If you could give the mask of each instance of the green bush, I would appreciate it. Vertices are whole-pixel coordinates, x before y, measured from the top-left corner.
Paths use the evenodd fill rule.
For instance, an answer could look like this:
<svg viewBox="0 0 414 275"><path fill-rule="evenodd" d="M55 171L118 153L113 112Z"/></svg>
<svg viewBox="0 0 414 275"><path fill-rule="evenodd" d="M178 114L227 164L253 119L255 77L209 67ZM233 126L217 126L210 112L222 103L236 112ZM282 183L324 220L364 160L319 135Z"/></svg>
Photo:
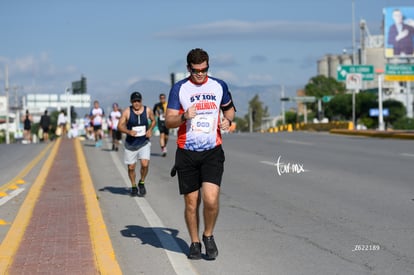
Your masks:
<svg viewBox="0 0 414 275"><path fill-rule="evenodd" d="M0 133L0 144L5 143L6 143L6 132L5 130L1 130ZM14 135L14 134L10 132L9 135L9 139L10 143L14 143L15 142Z"/></svg>
<svg viewBox="0 0 414 275"><path fill-rule="evenodd" d="M414 119L412 118L403 117L395 121L393 125L393 129L400 130L414 130Z"/></svg>
<svg viewBox="0 0 414 275"><path fill-rule="evenodd" d="M374 129L376 125L377 124L375 120L369 117L364 117L359 120L359 124L362 124L366 126L368 130L369 129Z"/></svg>

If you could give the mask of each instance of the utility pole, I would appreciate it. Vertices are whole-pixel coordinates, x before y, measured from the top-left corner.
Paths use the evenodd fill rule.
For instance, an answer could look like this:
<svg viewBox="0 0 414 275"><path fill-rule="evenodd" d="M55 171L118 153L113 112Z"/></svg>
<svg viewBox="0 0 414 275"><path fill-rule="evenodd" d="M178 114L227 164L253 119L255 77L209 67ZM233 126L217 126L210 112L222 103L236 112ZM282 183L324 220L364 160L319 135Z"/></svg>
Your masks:
<svg viewBox="0 0 414 275"><path fill-rule="evenodd" d="M13 104L10 106L9 104L9 108L15 113L15 117L14 122L16 131L15 134L15 139L16 137L17 131L20 130L20 112L22 108L19 103L17 92L20 89L24 89L24 87L22 86L15 86L17 85L8 88L11 89L14 91L14 104ZM10 98L10 93L9 96Z"/></svg>
<svg viewBox="0 0 414 275"><path fill-rule="evenodd" d="M282 120L284 126L286 124L285 111L285 104L283 100L282 103L282 107L281 105L282 114L282 118L283 118ZM284 92L284 87L282 84L281 89L281 98L284 98L285 97Z"/></svg>
<svg viewBox="0 0 414 275"><path fill-rule="evenodd" d="M9 129L9 94L8 89L9 91L8 74L8 66L6 63L5 70L5 84L6 102L6 140L6 144L10 144Z"/></svg>
<svg viewBox="0 0 414 275"><path fill-rule="evenodd" d="M356 38L355 21L355 0L353 0L352 3L352 35L353 59L353 64L356 65L357 63L356 46Z"/></svg>
<svg viewBox="0 0 414 275"><path fill-rule="evenodd" d="M354 65L358 64L359 62L357 64L356 46L356 39L355 20L355 0L352 0L352 34L353 54L353 63ZM355 131L356 127L356 116L355 112L356 104L356 95L354 95L358 92L354 89L353 88L352 97L352 116L353 128Z"/></svg>
<svg viewBox="0 0 414 275"><path fill-rule="evenodd" d="M381 72L379 75L378 73L378 108L379 112L378 117L378 126L380 131L382 131L386 128L384 126L383 114L383 110L382 93L382 78L383 76Z"/></svg>
<svg viewBox="0 0 414 275"><path fill-rule="evenodd" d="M248 109L249 115L249 132L252 133L253 131L253 124L252 111L253 111L250 105L249 107L249 111Z"/></svg>
<svg viewBox="0 0 414 275"><path fill-rule="evenodd" d="M71 93L71 89L68 87L67 86L65 90L66 100L67 116L67 120L69 124L69 130L71 126L71 110L70 105L71 107L71 97L70 99Z"/></svg>

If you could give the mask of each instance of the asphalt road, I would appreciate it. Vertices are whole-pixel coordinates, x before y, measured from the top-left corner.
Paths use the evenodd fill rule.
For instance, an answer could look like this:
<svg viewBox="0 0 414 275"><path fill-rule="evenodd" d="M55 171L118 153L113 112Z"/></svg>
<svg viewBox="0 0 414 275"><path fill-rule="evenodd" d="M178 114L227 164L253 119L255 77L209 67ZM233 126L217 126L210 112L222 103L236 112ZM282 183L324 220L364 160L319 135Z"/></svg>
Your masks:
<svg viewBox="0 0 414 275"><path fill-rule="evenodd" d="M94 147L87 140L84 144L84 150L110 237L119 263L124 273L128 274L414 274L414 185L413 180L414 158L414 145L413 141L365 138L314 133L293 132L272 134L233 134L224 136L224 148L226 155L225 170L220 201L221 205L219 218L216 226L215 237L219 250L219 257L214 261L200 260L191 262L184 257L188 249L189 239L183 216L183 198L178 194L177 179L169 176L174 156L175 138L171 137L167 158L161 158L157 137L152 138L153 150L147 184L148 195L144 198L131 198L128 194L128 181L122 153ZM7 151L0 144L0 173L9 179L41 151L43 145L21 145ZM24 192L15 199L0 207L0 219L11 219L12 209L17 209L24 196ZM0 226L0 236L4 237L4 226ZM8 157L12 151L14 157Z"/></svg>

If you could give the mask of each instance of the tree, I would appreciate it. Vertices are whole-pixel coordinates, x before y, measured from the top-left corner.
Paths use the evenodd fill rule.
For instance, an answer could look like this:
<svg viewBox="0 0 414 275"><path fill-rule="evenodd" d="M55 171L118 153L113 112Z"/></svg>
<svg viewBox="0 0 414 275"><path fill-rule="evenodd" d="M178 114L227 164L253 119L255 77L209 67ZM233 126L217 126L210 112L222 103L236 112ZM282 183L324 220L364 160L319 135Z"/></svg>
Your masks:
<svg viewBox="0 0 414 275"><path fill-rule="evenodd" d="M385 101L384 100L383 105L384 110L385 108L389 110L389 116L384 116L384 122L388 124L387 125L391 124L392 125L398 120L406 116L406 110L402 102L395 100L389 99Z"/></svg>
<svg viewBox="0 0 414 275"><path fill-rule="evenodd" d="M248 125L248 120L247 122L244 118L236 117L235 116L234 122L235 122L237 126L236 127L236 131L247 132L249 128Z"/></svg>
<svg viewBox="0 0 414 275"><path fill-rule="evenodd" d="M369 128L374 128L378 127L378 119L375 117L370 117L370 109L378 108L378 102L376 94L366 92L362 92L356 95L355 112L356 120L363 124ZM324 106L325 110L325 115L331 120L348 120L352 119L352 94L345 94L343 95L338 95L334 97ZM383 109L387 108L389 111L389 116L384 117L384 122L391 125L396 121L406 116L406 111L403 104L399 101L393 100L387 100L383 102Z"/></svg>
<svg viewBox="0 0 414 275"><path fill-rule="evenodd" d="M259 100L259 96L256 94L249 102L249 110L251 110L253 123L253 131L258 130L261 128L262 118L268 117L269 115L267 106L264 107L262 102ZM247 129L240 128L240 130L244 131L248 131L249 127L250 117L250 113L246 114L244 118L247 123L247 125L246 123Z"/></svg>
<svg viewBox="0 0 414 275"><path fill-rule="evenodd" d="M295 124L297 121L297 113L293 111L289 111L285 112L285 120L286 124Z"/></svg>
<svg viewBox="0 0 414 275"><path fill-rule="evenodd" d="M352 116L352 95L348 94L341 94L334 97L326 104L324 104L324 108L325 116L331 120L348 120L353 117Z"/></svg>
<svg viewBox="0 0 414 275"><path fill-rule="evenodd" d="M341 95L337 95L330 100L325 106L325 115L331 120L348 120L352 119L352 94L343 94ZM376 102L376 95L371 93L367 93L361 92L356 95L355 102L355 115L356 119L364 118L369 116L369 110L379 105Z"/></svg>
<svg viewBox="0 0 414 275"><path fill-rule="evenodd" d="M331 77L326 77L322 75L320 75L310 79L308 83L305 87L305 94L308 96L314 96L319 99L320 99L324 96L331 95L344 94L346 90L345 87L344 83L340 82L339 82L335 79Z"/></svg>
<svg viewBox="0 0 414 275"><path fill-rule="evenodd" d="M322 99L324 96L337 95L345 94L346 90L344 83L339 82L335 79L331 77L327 77L322 75L318 75L318 76L311 78L308 83L305 87L305 94L308 96L314 96L318 99ZM312 111L316 114L317 112L317 102L310 104L308 102L308 105Z"/></svg>
<svg viewBox="0 0 414 275"><path fill-rule="evenodd" d="M411 118L404 117L397 120L393 123L393 127L394 129L405 130L414 130L414 119L412 118Z"/></svg>

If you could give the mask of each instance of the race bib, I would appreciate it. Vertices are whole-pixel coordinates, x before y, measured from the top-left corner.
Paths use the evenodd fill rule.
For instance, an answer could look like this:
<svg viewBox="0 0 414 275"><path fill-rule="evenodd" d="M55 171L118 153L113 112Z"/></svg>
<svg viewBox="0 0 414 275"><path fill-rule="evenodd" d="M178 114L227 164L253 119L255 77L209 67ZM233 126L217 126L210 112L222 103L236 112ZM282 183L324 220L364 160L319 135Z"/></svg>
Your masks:
<svg viewBox="0 0 414 275"><path fill-rule="evenodd" d="M132 127L132 130L137 132L136 133L135 137L145 136L146 132L146 128L143 124L142 126L138 126Z"/></svg>
<svg viewBox="0 0 414 275"><path fill-rule="evenodd" d="M207 134L212 132L214 128L214 123L215 121L213 117L209 116L197 116L191 120L192 128L193 131Z"/></svg>
<svg viewBox="0 0 414 275"><path fill-rule="evenodd" d="M159 115L159 120L161 121L165 121L165 116L163 113Z"/></svg>

